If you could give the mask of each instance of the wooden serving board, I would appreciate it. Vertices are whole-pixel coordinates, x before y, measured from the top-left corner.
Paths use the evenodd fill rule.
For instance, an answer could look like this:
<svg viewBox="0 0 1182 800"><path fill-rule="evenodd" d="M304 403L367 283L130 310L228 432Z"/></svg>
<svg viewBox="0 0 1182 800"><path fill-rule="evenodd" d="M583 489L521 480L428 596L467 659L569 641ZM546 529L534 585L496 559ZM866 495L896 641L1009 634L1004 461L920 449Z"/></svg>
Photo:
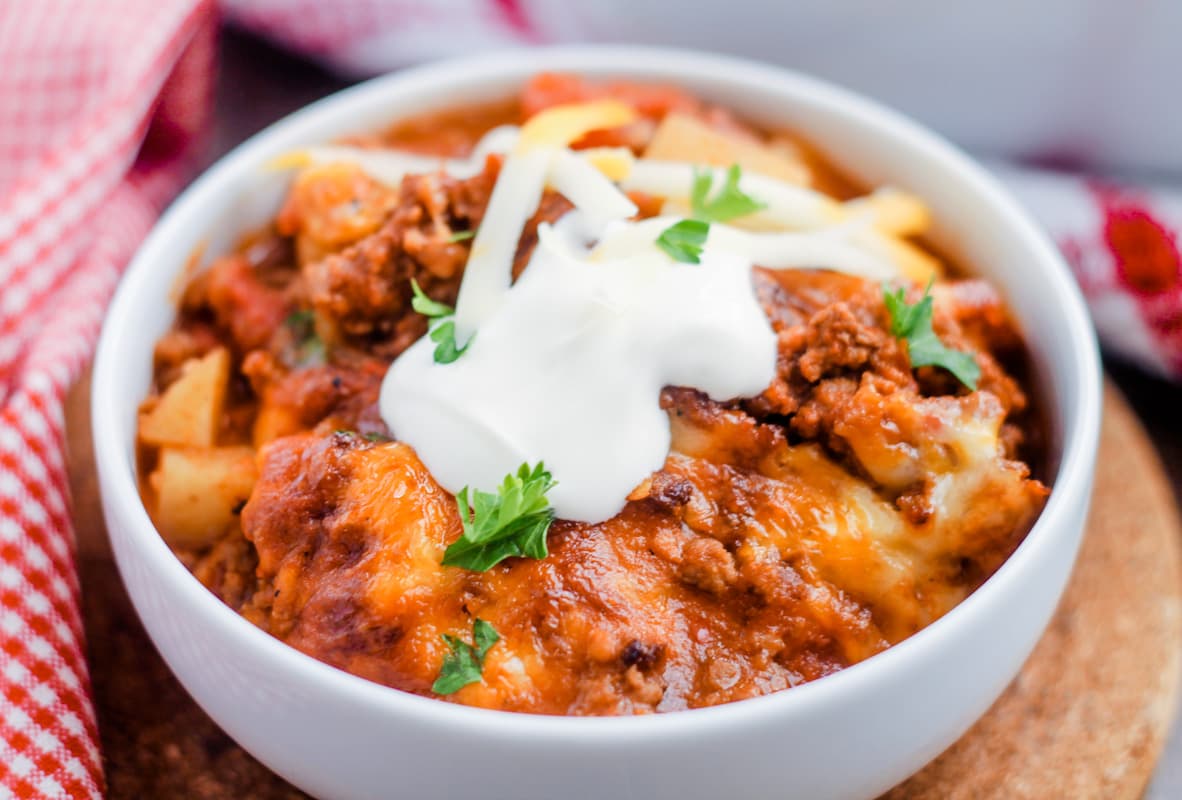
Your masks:
<svg viewBox="0 0 1182 800"><path fill-rule="evenodd" d="M1179 516L1167 481L1150 441L1118 391L1109 385L1091 520L1075 574L1050 628L1021 673L985 717L937 760L886 796L890 800L1067 798L1136 798L1143 792L1161 749L1176 706L1182 650L1182 582ZM71 393L67 415L71 474L91 668L110 798L199 798L203 800L270 800L306 797L241 751L191 700L167 670L141 628L118 579L102 526L88 425L88 384L85 380Z"/></svg>

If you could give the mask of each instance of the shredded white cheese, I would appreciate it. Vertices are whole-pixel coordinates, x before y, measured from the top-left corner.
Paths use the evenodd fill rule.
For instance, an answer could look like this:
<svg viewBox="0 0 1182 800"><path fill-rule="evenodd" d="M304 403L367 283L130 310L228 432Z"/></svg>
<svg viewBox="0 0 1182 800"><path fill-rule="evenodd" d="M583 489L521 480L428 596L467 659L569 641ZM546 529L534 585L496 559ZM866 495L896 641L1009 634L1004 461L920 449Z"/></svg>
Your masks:
<svg viewBox="0 0 1182 800"><path fill-rule="evenodd" d="M675 262L655 244L663 232L689 215L689 196L700 168L712 170L715 183L724 180L725 170L686 163L637 158L616 147L574 151L568 146L587 132L628 123L634 112L617 102L605 101L546 110L519 129L507 126L488 132L467 159L441 159L394 151L339 147L311 148L288 160L292 163L354 162L379 181L396 186L407 174L442 171L461 179L479 174L489 153L504 153L504 161L469 255L455 313L456 341L468 349L451 364L433 362L434 343L424 337L395 361L382 384L381 416L399 439L410 443L442 486L453 493L468 485L489 492L523 463L544 462L559 484L549 496L559 517L596 523L619 512L632 489L662 465L669 449L669 423L658 404L665 385L693 386L720 401L760 393L775 376L776 340L752 288L752 265L773 269L823 268L881 281L933 271L929 256L897 237L921 232L928 222L926 207L907 194L887 190L844 204L815 189L752 173L740 175L738 190L764 205L759 211L709 227L697 265ZM512 284L512 266L525 225L537 209L546 186L562 194L576 208L555 224L539 226L539 243L521 279ZM638 221L629 192L643 192L664 202L663 216Z"/></svg>

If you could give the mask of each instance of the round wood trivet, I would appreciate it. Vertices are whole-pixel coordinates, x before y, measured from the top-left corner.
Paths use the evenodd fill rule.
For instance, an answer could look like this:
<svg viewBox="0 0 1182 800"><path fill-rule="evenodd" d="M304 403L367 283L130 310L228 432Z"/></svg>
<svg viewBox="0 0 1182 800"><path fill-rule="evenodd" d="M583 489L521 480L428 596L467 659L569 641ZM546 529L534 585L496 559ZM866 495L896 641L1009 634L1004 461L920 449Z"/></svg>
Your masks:
<svg viewBox="0 0 1182 800"><path fill-rule="evenodd" d="M1105 410L1089 526L1071 582L1049 629L1016 679L983 719L938 759L886 796L890 800L932 800L1058 798L1115 800L1140 797L1152 772L1176 708L1182 645L1182 576L1179 557L1182 532L1172 491L1154 449L1130 408L1112 384L1105 389Z"/></svg>
<svg viewBox="0 0 1182 800"><path fill-rule="evenodd" d="M1176 705L1182 637L1182 580L1178 512L1160 463L1140 424L1118 392L1109 386L1091 519L1077 568L1057 615L1026 666L988 714L945 754L885 797L889 800L1072 798L1135 798L1143 791L1159 754ZM67 411L71 473L91 670L111 798L199 798L203 800L271 800L305 797L248 756L194 705L160 660L139 625L119 582L102 527L89 437L87 384L84 380L71 394Z"/></svg>

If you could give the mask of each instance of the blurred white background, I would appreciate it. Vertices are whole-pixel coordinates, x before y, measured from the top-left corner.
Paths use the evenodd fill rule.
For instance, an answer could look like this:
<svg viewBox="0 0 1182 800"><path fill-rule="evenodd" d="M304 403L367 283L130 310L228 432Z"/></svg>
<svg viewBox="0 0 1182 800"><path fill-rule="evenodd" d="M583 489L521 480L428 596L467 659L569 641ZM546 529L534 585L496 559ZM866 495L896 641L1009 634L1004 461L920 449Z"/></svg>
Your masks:
<svg viewBox="0 0 1182 800"><path fill-rule="evenodd" d="M383 13L397 17L398 25L366 25L366 3L324 3L309 13L333 15L332 27L341 26L341 15L358 15L355 31L366 32L344 52L335 52L336 66L354 74L375 74L417 60L501 46L539 42L628 41L699 48L741 55L797 68L855 89L911 114L978 153L1114 171L1137 177L1182 177L1182 2L1176 0L840 0L435 0L381 0ZM269 19L264 28L283 41L282 10L291 0L222 0L230 17L246 22ZM305 35L292 43L305 52L332 48Z"/></svg>

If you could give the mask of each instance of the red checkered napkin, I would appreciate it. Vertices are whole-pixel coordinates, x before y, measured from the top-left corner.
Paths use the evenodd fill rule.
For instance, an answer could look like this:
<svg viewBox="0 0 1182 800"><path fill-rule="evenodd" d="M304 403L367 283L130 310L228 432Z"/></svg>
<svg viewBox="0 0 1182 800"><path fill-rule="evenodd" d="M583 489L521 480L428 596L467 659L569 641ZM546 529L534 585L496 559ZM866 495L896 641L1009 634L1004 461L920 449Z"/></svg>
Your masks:
<svg viewBox="0 0 1182 800"><path fill-rule="evenodd" d="M0 797L99 797L103 779L82 639L63 455L63 396L91 353L107 300L126 261L184 175L188 149L209 107L214 51L212 0L0 0L0 666ZM1107 345L1160 372L1182 377L1182 265L1176 239L1182 224L1182 202L1176 194L1106 187L1076 179L1008 169L1002 176L1055 236L1077 272ZM352 72L375 72L417 59L556 38L578 38L578 20L561 13L562 29L544 27L514 0L222 0L237 22Z"/></svg>
<svg viewBox="0 0 1182 800"><path fill-rule="evenodd" d="M185 148L199 128L209 106L214 49L212 4L203 0L6 0L0 7L0 652L0 797L101 797L103 778L84 653L63 454L63 397L91 353L107 300L126 261L184 175Z"/></svg>

